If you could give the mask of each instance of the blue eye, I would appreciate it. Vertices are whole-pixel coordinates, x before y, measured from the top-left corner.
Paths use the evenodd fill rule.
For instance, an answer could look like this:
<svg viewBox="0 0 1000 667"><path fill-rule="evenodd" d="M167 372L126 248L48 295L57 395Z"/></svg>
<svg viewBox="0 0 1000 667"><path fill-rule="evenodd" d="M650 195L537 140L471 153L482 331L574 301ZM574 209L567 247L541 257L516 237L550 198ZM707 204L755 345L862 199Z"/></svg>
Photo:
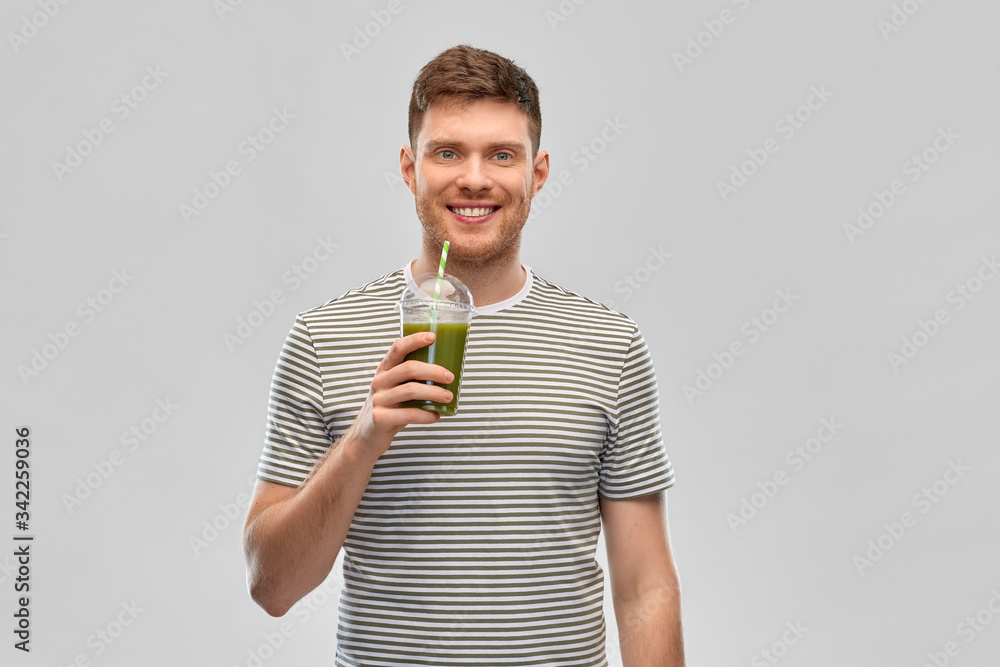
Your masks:
<svg viewBox="0 0 1000 667"><path fill-rule="evenodd" d="M455 153L453 151L449 150L444 150L439 153L443 158L447 159L451 159L455 157Z"/></svg>
<svg viewBox="0 0 1000 667"><path fill-rule="evenodd" d="M514 158L510 153L503 152L496 154L496 158L500 161L509 161Z"/></svg>

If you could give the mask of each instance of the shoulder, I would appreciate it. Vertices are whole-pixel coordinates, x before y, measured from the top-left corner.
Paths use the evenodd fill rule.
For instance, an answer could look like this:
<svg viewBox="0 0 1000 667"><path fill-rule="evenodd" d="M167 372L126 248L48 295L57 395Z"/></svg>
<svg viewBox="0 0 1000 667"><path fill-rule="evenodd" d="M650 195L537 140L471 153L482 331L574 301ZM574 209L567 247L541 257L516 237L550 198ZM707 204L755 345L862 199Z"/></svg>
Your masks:
<svg viewBox="0 0 1000 667"><path fill-rule="evenodd" d="M545 279L533 272L533 283L532 290L526 302L537 311L548 313L552 317L571 322L587 322L588 328L595 327L619 332L630 337L638 335L638 326L630 317L586 296Z"/></svg>
<svg viewBox="0 0 1000 667"><path fill-rule="evenodd" d="M300 313L298 317L308 324L327 322L345 317L352 317L355 321L369 317L384 317L387 310L392 311L404 287L403 269L399 269L381 276L356 288L352 289L321 305Z"/></svg>

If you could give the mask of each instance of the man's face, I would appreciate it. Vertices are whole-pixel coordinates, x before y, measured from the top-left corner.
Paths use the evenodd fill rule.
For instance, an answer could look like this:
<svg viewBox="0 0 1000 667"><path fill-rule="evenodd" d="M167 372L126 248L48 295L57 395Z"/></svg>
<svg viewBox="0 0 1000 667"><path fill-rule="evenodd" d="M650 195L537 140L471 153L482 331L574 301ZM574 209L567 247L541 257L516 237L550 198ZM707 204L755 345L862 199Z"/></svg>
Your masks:
<svg viewBox="0 0 1000 667"><path fill-rule="evenodd" d="M425 242L429 239L437 246L449 239L449 259L482 264L517 253L521 231L528 217L531 198L542 188L548 173L548 154L542 151L532 158L527 115L511 104L482 100L467 104L437 103L425 112L416 147L403 147L400 156L402 174L415 198L417 214L423 227Z"/></svg>

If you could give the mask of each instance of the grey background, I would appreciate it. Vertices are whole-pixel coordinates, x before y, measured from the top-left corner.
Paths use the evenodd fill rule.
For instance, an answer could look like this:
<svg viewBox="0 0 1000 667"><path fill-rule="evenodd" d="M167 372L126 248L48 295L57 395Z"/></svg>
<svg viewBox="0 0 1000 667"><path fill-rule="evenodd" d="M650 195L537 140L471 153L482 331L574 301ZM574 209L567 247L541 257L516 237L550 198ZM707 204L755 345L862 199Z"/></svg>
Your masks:
<svg viewBox="0 0 1000 667"><path fill-rule="evenodd" d="M264 429L268 386L279 348L296 315L415 257L419 235L411 197L397 178L410 84L423 63L451 44L468 43L501 52L526 67L540 85L544 116L542 141L568 185L546 188L524 233L523 260L542 276L625 311L640 324L656 362L668 450L678 475L670 496L670 526L682 582L686 647L691 665L773 664L758 652L773 649L787 665L923 665L954 641L948 665L998 664L1000 622L986 605L999 587L997 427L1000 281L974 281L1000 249L997 215L1000 5L989 1L693 2L407 2L326 3L245 1L224 12L207 0L161 2L14 0L1 9L3 215L0 230L3 507L0 554L13 553L14 427L32 428L32 653L16 651L8 628L0 664L250 665L330 664L339 576L282 620L268 617L247 596L239 535ZM716 185L770 137L780 148L724 202ZM843 229L898 178L907 189L853 244ZM179 210L231 159L242 169L200 214L185 222ZM108 118L114 129L61 181L52 165ZM949 127L959 138L913 183L903 165ZM831 418L844 427L799 470L785 456ZM267 124L276 107L295 116L251 163L238 147ZM700 397L683 393L736 340L745 349ZM789 139L775 123L808 101L812 86L832 94ZM224 339L275 289L283 299L239 346ZM905 365L889 360L940 309L948 319ZM794 295L793 305L752 342L743 324L767 313L779 289ZM142 83L148 66L166 74L125 119L114 101ZM18 373L74 322L80 329L36 376ZM313 254L320 237L339 247L297 286L286 274ZM0 609L7 620L15 610L13 556L0 556ZM341 46L378 18L387 24L348 60ZM673 58L701 34L703 52L680 69ZM121 435L144 422L150 434L131 452ZM855 562L880 541L891 548L868 568ZM743 526L730 527L744 500L761 505ZM970 280L980 290L959 309L954 289ZM133 277L120 293L104 292L117 269ZM91 320L78 303L114 296ZM915 519L898 538L886 532L906 511ZM726 9L732 21L715 37L706 26ZM152 421L159 400L177 405L163 423ZM96 485L80 503L66 502L89 477ZM609 657L619 665L614 622L609 618ZM936 503L918 498L938 480ZM777 472L787 482L762 495ZM952 463L968 470L942 482ZM980 631L960 625L980 613ZM900 30L883 31L895 10Z"/></svg>

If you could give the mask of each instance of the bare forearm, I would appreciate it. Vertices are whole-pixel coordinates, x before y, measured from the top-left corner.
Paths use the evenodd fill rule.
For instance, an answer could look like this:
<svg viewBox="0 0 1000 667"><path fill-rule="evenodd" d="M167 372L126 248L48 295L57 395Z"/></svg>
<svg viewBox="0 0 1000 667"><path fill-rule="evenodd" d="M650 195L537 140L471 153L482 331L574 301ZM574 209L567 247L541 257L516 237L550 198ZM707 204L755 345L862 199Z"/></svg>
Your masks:
<svg viewBox="0 0 1000 667"><path fill-rule="evenodd" d="M258 515L245 532L244 545L248 567L248 582L252 598L271 615L282 616L291 606L321 583L329 574L345 539L356 509L365 491L376 459L366 460L346 435L318 465L308 480L290 497L267 508Z"/></svg>
<svg viewBox="0 0 1000 667"><path fill-rule="evenodd" d="M663 583L629 600L616 602L616 615L618 619L619 643L624 667L683 667L685 663L680 608L679 586L675 579Z"/></svg>
<svg viewBox="0 0 1000 667"><path fill-rule="evenodd" d="M368 397L348 430L328 452L301 487L292 489L275 484L258 484L249 510L244 536L248 586L253 599L271 615L280 616L327 577L341 548L377 460L389 447L396 434L408 424L434 424L441 418L437 413L400 406L407 400L428 400L445 403L453 398L452 392L439 385L451 383L455 376L442 366L406 359L406 355L431 343L435 336L426 331L396 339L376 370Z"/></svg>

